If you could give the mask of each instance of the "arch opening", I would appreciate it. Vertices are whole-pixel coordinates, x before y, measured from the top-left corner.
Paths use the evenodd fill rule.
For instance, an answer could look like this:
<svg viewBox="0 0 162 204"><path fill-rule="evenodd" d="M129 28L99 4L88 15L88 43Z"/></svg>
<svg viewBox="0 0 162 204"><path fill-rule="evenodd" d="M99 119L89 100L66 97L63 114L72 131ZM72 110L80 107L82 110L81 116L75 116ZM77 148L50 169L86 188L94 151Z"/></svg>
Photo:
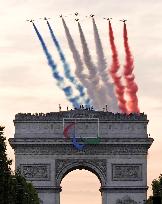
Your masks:
<svg viewBox="0 0 162 204"><path fill-rule="evenodd" d="M85 162L71 162L68 164L63 166L63 168L58 172L56 182L59 187L61 183L61 182L66 175L72 171L77 170L77 169L81 170L83 169L88 171L96 175L101 185L102 186L100 187L105 186L106 182L106 175L105 177L104 173L101 168L96 165L94 164L96 163L92 163L84 161Z"/></svg>
<svg viewBox="0 0 162 204"><path fill-rule="evenodd" d="M61 196L61 200L60 198L61 204L81 204L85 203L101 204L101 199L102 201L101 194L99 191L100 187L101 187L101 183L99 179L95 173L91 171L86 168L86 169L81 166L80 167L71 169L65 174L61 182L62 189Z"/></svg>

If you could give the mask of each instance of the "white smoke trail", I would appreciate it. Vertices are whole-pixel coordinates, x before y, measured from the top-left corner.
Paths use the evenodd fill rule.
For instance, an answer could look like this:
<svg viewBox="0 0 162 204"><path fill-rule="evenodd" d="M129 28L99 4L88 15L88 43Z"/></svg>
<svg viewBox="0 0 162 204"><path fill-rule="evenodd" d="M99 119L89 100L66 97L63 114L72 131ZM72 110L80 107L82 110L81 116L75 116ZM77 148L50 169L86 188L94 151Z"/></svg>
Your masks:
<svg viewBox="0 0 162 204"><path fill-rule="evenodd" d="M97 74L97 70L95 65L93 64L90 54L88 46L85 38L84 35L83 31L79 22L78 21L78 26L80 34L81 44L82 42L83 53L85 64L86 64L89 71L89 79L94 80L92 81L96 81L96 83L98 86L99 88L99 78Z"/></svg>
<svg viewBox="0 0 162 204"><path fill-rule="evenodd" d="M78 25L80 36L81 42L82 44L84 60L87 67L89 71L89 75L88 77L92 84L93 91L95 92L96 98L96 102L98 107L101 108L105 105L106 105L108 101L106 97L105 96L105 92L104 87L100 85L100 77L98 76L98 72L97 68L92 61L90 53L85 37L81 26L79 22L78 21Z"/></svg>
<svg viewBox="0 0 162 204"><path fill-rule="evenodd" d="M108 74L107 63L104 54L102 45L98 30L97 26L95 22L94 18L92 18L94 34L94 36L96 47L97 58L98 62L97 61L98 66L98 70L103 83L103 85L105 89L105 95L107 96L107 100L108 106L110 110L110 111L115 112L119 112L119 109L116 96L115 97L114 86L109 80Z"/></svg>
<svg viewBox="0 0 162 204"><path fill-rule="evenodd" d="M84 73L84 67L79 53L74 42L74 40L73 40L69 30L64 19L62 18L63 25L65 30L65 32L68 42L69 46L73 56L74 61L76 65L75 75L76 73L76 75L82 83L87 89L87 92L89 96L92 100L94 107L98 109L98 106L97 106L95 97L91 82L88 80L88 76Z"/></svg>

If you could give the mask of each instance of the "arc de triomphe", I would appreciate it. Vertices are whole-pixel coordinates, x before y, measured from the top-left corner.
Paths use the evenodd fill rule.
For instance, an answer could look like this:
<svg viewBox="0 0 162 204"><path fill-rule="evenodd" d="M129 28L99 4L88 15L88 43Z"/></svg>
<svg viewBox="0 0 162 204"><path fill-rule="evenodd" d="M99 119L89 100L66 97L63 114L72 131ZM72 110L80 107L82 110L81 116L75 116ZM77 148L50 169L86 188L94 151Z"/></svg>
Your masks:
<svg viewBox="0 0 162 204"><path fill-rule="evenodd" d="M26 178L33 183L39 194L39 196L43 204L60 204L61 181L70 171L77 169L86 169L94 173L100 181L101 185L100 189L102 198L102 204L122 204L125 200L129 200L129 203L135 204L146 200L147 188L147 152L154 139L148 137L147 130L147 126L148 122L147 117L144 113L138 114L130 114L130 115L100 111L86 110L80 110L74 110L57 112L33 114L27 113L24 114L20 113L16 115L14 120L15 130L14 138L9 139L10 144L15 151L15 157L16 169L20 168L21 172Z"/></svg>

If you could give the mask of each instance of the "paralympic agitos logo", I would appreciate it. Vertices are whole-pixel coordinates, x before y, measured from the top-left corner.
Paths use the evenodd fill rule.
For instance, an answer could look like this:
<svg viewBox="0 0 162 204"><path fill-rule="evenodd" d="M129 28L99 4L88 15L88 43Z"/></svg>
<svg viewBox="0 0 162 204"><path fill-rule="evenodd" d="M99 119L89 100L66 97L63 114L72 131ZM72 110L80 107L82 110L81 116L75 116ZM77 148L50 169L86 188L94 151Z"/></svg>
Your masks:
<svg viewBox="0 0 162 204"><path fill-rule="evenodd" d="M76 134L77 134L75 130L76 125L77 124L73 122L69 124L65 127L63 132L65 139L71 138L73 145L77 150L83 150L86 145L88 144L92 145L94 144L98 144L100 143L100 139L98 133L97 134L95 138L90 138L80 137L81 141L80 144L77 139L78 139Z"/></svg>

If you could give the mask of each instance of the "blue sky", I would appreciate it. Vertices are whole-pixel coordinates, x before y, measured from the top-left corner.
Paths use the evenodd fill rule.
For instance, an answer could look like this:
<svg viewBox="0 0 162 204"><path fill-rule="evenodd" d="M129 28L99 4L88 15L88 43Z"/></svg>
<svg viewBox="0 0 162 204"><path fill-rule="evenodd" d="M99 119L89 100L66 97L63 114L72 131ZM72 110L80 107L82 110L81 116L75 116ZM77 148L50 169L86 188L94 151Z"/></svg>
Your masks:
<svg viewBox="0 0 162 204"><path fill-rule="evenodd" d="M73 0L69 1L61 0L45 0L47 1L39 0L1 0L1 16L0 21L1 25L0 30L1 35L0 42L0 57L1 61L0 72L0 123L6 127L6 138L13 137L14 133L13 119L15 114L19 112L49 112L58 110L58 104L62 104L64 108L69 104L64 95L58 88L51 74L51 70L48 66L38 40L30 23L26 22L26 19L33 18L37 20L36 23L47 42L51 52L54 54L58 67L62 69L60 61L53 46L45 23L38 18L47 16L52 18L51 23L68 59L74 73L75 67L70 50L69 50L62 24L58 16L62 13L69 16L66 20L72 34L79 49L81 49L78 30L72 14L77 11L80 13L81 23L83 27L94 61L96 60L94 45L92 25L90 20L83 17L92 13L96 15L95 19L100 33L108 66L111 62L111 53L109 43L107 22L103 20L103 17L113 17L112 24L114 29L117 47L118 47L121 64L124 62L124 54L122 36L122 29L123 25L118 20L124 18L128 19L127 27L128 27L129 40L135 61L135 69L134 71L139 89L138 94L140 110L148 115L149 121L148 131L155 140L149 152L148 159L148 179L149 185L154 178L158 177L162 169L162 162L161 147L162 141L161 136L162 128L161 124L162 110L162 11L162 0L138 0L134 1L122 0L107 0L99 1L93 0L85 1ZM8 155L14 159L13 151L8 146ZM89 187L94 186L94 178L90 179ZM75 189L75 185L72 185L71 190ZM68 181L63 185L67 186ZM79 188L76 193L80 193ZM97 204L97 200L92 203ZM77 177L78 181L82 180Z"/></svg>

